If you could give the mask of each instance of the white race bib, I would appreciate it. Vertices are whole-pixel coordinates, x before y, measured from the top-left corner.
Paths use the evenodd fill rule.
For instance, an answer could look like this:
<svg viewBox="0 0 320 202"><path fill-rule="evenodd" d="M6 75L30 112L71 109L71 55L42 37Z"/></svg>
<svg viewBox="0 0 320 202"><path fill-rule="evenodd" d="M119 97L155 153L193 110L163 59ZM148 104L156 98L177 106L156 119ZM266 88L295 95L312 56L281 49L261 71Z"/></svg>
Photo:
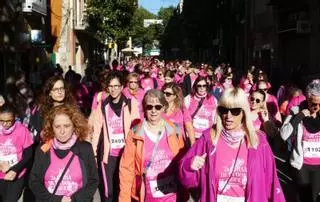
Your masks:
<svg viewBox="0 0 320 202"><path fill-rule="evenodd" d="M18 162L18 156L15 154L10 154L12 155L1 156L0 158L0 162L4 162L9 164L10 168L11 167L17 164Z"/></svg>
<svg viewBox="0 0 320 202"><path fill-rule="evenodd" d="M209 120L201 118L195 118L193 121L193 126L198 129L204 130L209 128L210 127L209 122Z"/></svg>
<svg viewBox="0 0 320 202"><path fill-rule="evenodd" d="M167 195L172 193L176 193L177 189L177 187L174 176L170 176L159 180L149 180L152 197L157 198L165 197Z"/></svg>
<svg viewBox="0 0 320 202"><path fill-rule="evenodd" d="M304 157L311 158L320 158L320 142L315 142L303 141L303 145Z"/></svg>
<svg viewBox="0 0 320 202"><path fill-rule="evenodd" d="M218 195L217 200L217 202L245 202L245 198L243 197L235 197L222 195Z"/></svg>
<svg viewBox="0 0 320 202"><path fill-rule="evenodd" d="M125 143L124 134L114 134L110 136L111 149L122 149L125 145Z"/></svg>

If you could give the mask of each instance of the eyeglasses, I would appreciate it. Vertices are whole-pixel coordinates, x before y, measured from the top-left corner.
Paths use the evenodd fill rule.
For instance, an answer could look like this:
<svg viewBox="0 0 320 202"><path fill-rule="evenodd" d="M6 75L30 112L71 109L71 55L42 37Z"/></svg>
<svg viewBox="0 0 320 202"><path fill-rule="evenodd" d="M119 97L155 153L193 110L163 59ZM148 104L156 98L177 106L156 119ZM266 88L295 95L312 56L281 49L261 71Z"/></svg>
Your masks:
<svg viewBox="0 0 320 202"><path fill-rule="evenodd" d="M253 97L252 96L250 100L252 101L250 102L254 102L254 101L259 104L261 101L260 99L257 99Z"/></svg>
<svg viewBox="0 0 320 202"><path fill-rule="evenodd" d="M120 85L109 85L108 88L111 89L116 89L116 90L120 88L122 86Z"/></svg>
<svg viewBox="0 0 320 202"><path fill-rule="evenodd" d="M264 91L268 91L268 88L260 88L262 89L258 89Z"/></svg>
<svg viewBox="0 0 320 202"><path fill-rule="evenodd" d="M139 82L137 81L129 81L130 84L137 84Z"/></svg>
<svg viewBox="0 0 320 202"><path fill-rule="evenodd" d="M63 87L59 87L61 88L53 88L51 91L55 93L62 92L66 91L65 90L65 88Z"/></svg>
<svg viewBox="0 0 320 202"><path fill-rule="evenodd" d="M158 74L158 76L163 76L162 72L161 74Z"/></svg>
<svg viewBox="0 0 320 202"><path fill-rule="evenodd" d="M207 88L207 87L206 83L205 85L201 85L199 84L195 87L200 88Z"/></svg>
<svg viewBox="0 0 320 202"><path fill-rule="evenodd" d="M14 120L15 119L11 119L7 120L0 120L1 125L2 124L7 124L5 125L9 124L12 124Z"/></svg>
<svg viewBox="0 0 320 202"><path fill-rule="evenodd" d="M218 108L218 112L221 116L222 115L228 114L229 110L233 116L239 116L242 110L242 108L228 108L220 106Z"/></svg>
<svg viewBox="0 0 320 202"><path fill-rule="evenodd" d="M316 107L320 107L320 103L316 103L310 102L310 106L314 108Z"/></svg>
<svg viewBox="0 0 320 202"><path fill-rule="evenodd" d="M146 108L144 108L148 111L150 111L155 108L158 112L160 110L164 107L161 105L146 105Z"/></svg>
<svg viewBox="0 0 320 202"><path fill-rule="evenodd" d="M171 96L175 94L173 93L167 92L163 92L166 97L170 97Z"/></svg>

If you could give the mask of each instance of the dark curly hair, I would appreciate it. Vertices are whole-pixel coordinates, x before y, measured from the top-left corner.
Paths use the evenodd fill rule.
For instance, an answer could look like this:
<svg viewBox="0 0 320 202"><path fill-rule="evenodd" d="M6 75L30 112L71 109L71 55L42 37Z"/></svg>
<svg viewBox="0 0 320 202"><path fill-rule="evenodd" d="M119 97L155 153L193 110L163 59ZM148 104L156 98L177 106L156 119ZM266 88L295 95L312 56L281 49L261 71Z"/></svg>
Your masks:
<svg viewBox="0 0 320 202"><path fill-rule="evenodd" d="M52 99L50 95L49 95L54 85L57 81L61 81L64 83L65 93L64 104L76 105L76 103L70 88L63 78L63 77L57 75L49 78L44 85L42 91L42 93L39 99L38 104L38 105L40 109L40 113L41 117L45 117L45 116L48 112L54 105L53 104L54 101Z"/></svg>
<svg viewBox="0 0 320 202"><path fill-rule="evenodd" d="M52 139L54 138L54 134L52 125L56 115L59 115L64 114L68 116L73 124L74 131L80 141L84 141L88 137L89 131L89 127L86 119L80 111L73 105L64 104L62 105L56 106L52 108L46 116L44 120L44 126L43 130L42 139L43 142L47 142Z"/></svg>

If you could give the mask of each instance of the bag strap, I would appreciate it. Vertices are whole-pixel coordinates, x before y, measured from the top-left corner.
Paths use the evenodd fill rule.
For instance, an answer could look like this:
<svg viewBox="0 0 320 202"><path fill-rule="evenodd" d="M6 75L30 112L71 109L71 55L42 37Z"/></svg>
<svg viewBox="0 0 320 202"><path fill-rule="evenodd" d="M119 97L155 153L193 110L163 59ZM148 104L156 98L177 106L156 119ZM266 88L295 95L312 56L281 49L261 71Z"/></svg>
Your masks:
<svg viewBox="0 0 320 202"><path fill-rule="evenodd" d="M55 195L56 192L59 186L62 181L65 174L71 163L75 156L75 154L73 153L67 164L62 173L58 181L57 182L57 183L54 190L52 194Z"/></svg>
<svg viewBox="0 0 320 202"><path fill-rule="evenodd" d="M155 154L156 154L158 150L158 146L160 141L161 135L162 137L162 133L160 130L158 133L157 141L156 139L155 145L153 149L152 154L150 158L150 160L146 166L146 168L144 170L144 175L146 175L154 160Z"/></svg>
<svg viewBox="0 0 320 202"><path fill-rule="evenodd" d="M191 116L192 117L194 117L197 113L201 107L203 103L205 98L201 98L201 100L200 100L196 109Z"/></svg>

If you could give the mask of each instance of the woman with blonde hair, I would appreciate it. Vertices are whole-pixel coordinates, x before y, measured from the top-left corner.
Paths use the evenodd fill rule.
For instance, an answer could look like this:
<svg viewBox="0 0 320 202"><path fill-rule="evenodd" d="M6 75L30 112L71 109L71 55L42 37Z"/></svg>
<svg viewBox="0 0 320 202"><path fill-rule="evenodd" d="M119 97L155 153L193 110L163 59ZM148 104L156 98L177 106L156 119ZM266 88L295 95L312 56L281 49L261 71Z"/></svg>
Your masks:
<svg viewBox="0 0 320 202"><path fill-rule="evenodd" d="M269 145L263 132L255 130L251 119L249 103L245 92L239 88L234 88L226 90L219 101L216 119L216 125L205 131L201 137L192 147L182 159L180 162L179 174L181 182L187 188L200 188L200 196L199 201L218 201L265 202L275 201L280 202L285 201L283 193L277 176L274 158Z"/></svg>

